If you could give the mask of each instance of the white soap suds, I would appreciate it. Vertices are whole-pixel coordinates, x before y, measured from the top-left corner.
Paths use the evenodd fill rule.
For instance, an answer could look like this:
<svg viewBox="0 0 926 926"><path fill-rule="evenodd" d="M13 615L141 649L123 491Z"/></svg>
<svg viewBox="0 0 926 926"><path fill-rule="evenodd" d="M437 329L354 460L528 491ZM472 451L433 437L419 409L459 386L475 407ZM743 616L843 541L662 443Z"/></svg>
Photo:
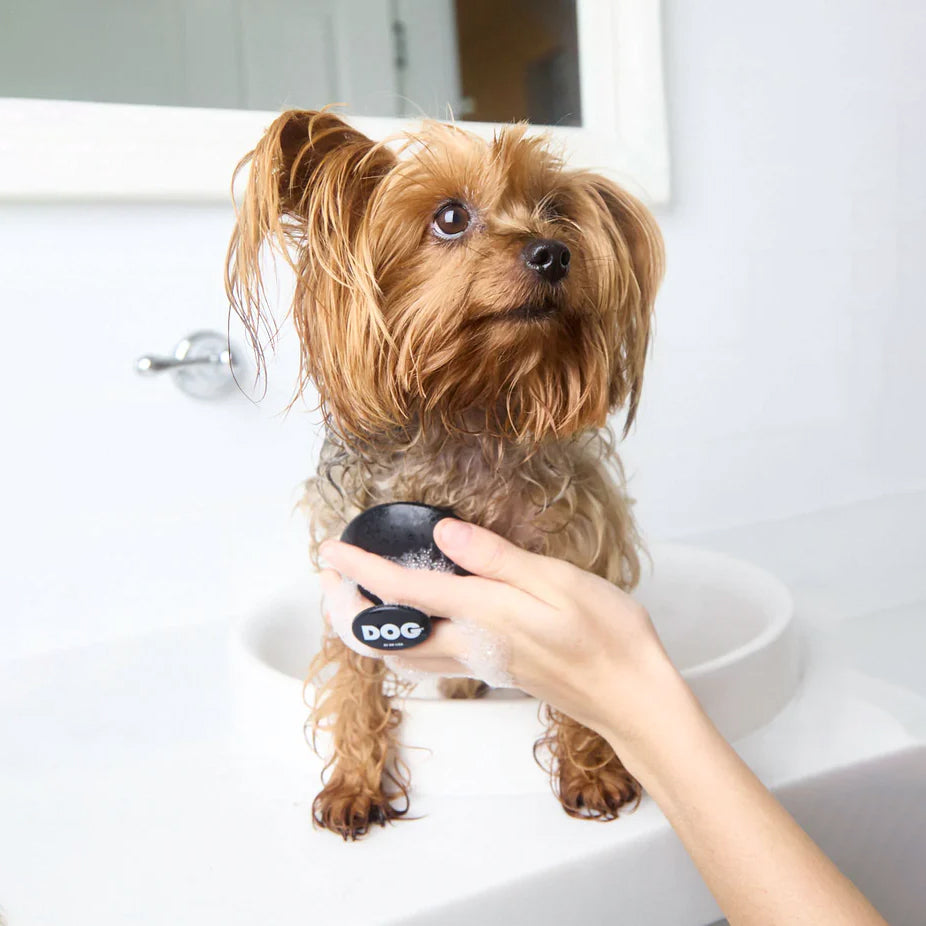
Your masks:
<svg viewBox="0 0 926 926"><path fill-rule="evenodd" d="M382 653L364 644L353 635L352 622L359 612L370 605L360 595L356 582L343 577L337 587L329 594L323 595L322 610L327 616L333 630L349 648L361 655L382 659Z"/></svg>
<svg viewBox="0 0 926 926"><path fill-rule="evenodd" d="M469 622L460 621L456 624L467 645L466 650L457 658L469 670L466 675L483 681L494 688L512 688L517 687L514 680L507 670L510 655L506 642L501 638Z"/></svg>
<svg viewBox="0 0 926 926"><path fill-rule="evenodd" d="M411 683L417 683L438 677L436 673L425 671L417 668L406 660L400 657L393 655L384 655L384 661L387 667L397 676L404 681Z"/></svg>
<svg viewBox="0 0 926 926"><path fill-rule="evenodd" d="M516 684L507 670L510 655L505 640L467 621L459 620L454 622L465 642L466 650L457 657L461 665L461 671L454 673L425 671L415 667L413 655L390 655L365 645L353 636L352 623L357 614L370 605L359 593L357 583L343 577L337 588L324 598L323 607L329 618L332 628L349 648L361 655L384 659L388 668L404 681L415 683L443 677L469 677L479 679L496 688L517 688ZM445 560L432 556L429 550L420 550L389 558L403 567L452 573L455 567ZM386 600L383 604L402 604Z"/></svg>
<svg viewBox="0 0 926 926"><path fill-rule="evenodd" d="M407 552L398 557L389 557L390 560L406 568L415 569L423 569L451 574L454 570L453 564L442 558L435 555L428 549L419 550Z"/></svg>

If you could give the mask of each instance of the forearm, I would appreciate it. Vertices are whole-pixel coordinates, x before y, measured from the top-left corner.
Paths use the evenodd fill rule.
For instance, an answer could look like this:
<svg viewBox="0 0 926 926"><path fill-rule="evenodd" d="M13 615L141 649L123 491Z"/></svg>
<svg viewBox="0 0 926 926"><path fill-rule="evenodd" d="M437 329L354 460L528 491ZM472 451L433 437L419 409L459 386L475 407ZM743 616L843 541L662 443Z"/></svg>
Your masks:
<svg viewBox="0 0 926 926"><path fill-rule="evenodd" d="M736 926L751 924L815 924L885 924L861 893L839 871L789 815L714 728L683 680L670 666L657 667L644 717L637 723L616 722L608 737L624 762L664 812L728 919Z"/></svg>
<svg viewBox="0 0 926 926"><path fill-rule="evenodd" d="M666 655L644 608L607 580L557 560L524 551L484 529L445 518L435 527L435 538L444 553L473 575L461 577L420 570L411 583L406 569L345 544L330 541L323 552L330 563L386 600L402 601L428 613L461 616L511 649L507 669L519 686L606 737L625 764L662 808L728 918L736 925L886 926L882 919L788 815L717 732ZM407 657L428 672L457 672L472 643L461 617L446 621Z"/></svg>

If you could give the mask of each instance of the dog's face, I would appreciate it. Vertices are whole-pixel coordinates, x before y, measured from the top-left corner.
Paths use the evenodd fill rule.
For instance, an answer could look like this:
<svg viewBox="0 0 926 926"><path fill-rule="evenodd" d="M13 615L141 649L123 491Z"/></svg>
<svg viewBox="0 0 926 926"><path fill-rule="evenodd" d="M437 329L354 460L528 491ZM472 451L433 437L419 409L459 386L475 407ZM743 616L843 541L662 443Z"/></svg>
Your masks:
<svg viewBox="0 0 926 926"><path fill-rule="evenodd" d="M452 126L430 123L396 150L369 140L330 113L290 112L280 117L248 159L252 168L229 257L229 295L255 334L260 321L261 297L258 256L264 240L271 239L288 254L297 276L293 315L302 342L304 379L315 382L331 426L346 436L363 438L438 421L447 430L477 427L514 439L534 442L604 424L608 411L626 403L629 423L638 403L654 296L662 271L662 244L656 224L642 205L617 186L596 175L567 170L541 139L527 137L523 126L507 127L490 143Z"/></svg>

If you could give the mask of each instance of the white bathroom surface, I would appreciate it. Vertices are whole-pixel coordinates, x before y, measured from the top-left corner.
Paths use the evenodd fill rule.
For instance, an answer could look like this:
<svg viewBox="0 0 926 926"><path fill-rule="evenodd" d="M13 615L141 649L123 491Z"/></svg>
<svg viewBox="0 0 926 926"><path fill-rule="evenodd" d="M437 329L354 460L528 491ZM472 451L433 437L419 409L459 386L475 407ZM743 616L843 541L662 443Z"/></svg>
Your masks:
<svg viewBox="0 0 926 926"><path fill-rule="evenodd" d="M800 682L803 659L792 597L785 586L768 572L733 557L679 544L653 544L635 596L649 609L666 650L719 730L731 742L765 726L791 700ZM494 690L484 699L447 701L438 697L434 679L417 684L402 708L401 757L419 794L463 796L549 794L549 781L534 759L534 744L543 732L536 701L511 690ZM273 596L249 611L230 638L235 743L254 752L301 764L305 762L304 724L307 712L303 696L306 673L323 633L320 590L316 579ZM318 742L325 753L331 746L322 734ZM306 700L312 701L314 690L305 687Z"/></svg>
<svg viewBox="0 0 926 926"><path fill-rule="evenodd" d="M373 832L367 840L350 845L309 825L309 804L317 784L298 763L252 753L233 742L225 657L229 625L221 623L10 662L0 676L0 904L11 926L103 924L279 924L484 923L599 921L603 911L614 910L623 924L700 924L715 921L720 913L655 804L646 799L637 812L607 825L569 819L550 795L467 797L428 796L412 808L422 818ZM795 698L770 725L738 743L739 750L764 781L795 806L794 813L882 907L893 902L884 881L866 885L858 836L861 827L880 855L922 853L923 812L908 793L926 778L926 753L911 730L926 718L926 701L832 665L826 651L814 647L804 682ZM911 923L921 899L905 890L891 923Z"/></svg>

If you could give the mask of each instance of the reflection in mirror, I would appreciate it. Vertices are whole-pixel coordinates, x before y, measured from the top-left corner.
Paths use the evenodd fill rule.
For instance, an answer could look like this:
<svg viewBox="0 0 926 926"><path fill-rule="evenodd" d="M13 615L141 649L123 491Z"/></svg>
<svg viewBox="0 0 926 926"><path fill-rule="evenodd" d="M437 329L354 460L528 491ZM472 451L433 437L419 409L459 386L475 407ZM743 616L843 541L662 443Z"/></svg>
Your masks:
<svg viewBox="0 0 926 926"><path fill-rule="evenodd" d="M576 8L575 0L511 0L502 4L491 0L456 0L456 29L462 97L459 117L485 122L503 122L526 119L536 124L581 125Z"/></svg>
<svg viewBox="0 0 926 926"><path fill-rule="evenodd" d="M0 96L244 109L277 110L290 106L316 108L329 102L344 102L354 114L385 116L434 116L492 122L527 119L537 124L581 125L576 0L210 0L150 0L128 3L117 0L31 0L6 6L0 31Z"/></svg>

